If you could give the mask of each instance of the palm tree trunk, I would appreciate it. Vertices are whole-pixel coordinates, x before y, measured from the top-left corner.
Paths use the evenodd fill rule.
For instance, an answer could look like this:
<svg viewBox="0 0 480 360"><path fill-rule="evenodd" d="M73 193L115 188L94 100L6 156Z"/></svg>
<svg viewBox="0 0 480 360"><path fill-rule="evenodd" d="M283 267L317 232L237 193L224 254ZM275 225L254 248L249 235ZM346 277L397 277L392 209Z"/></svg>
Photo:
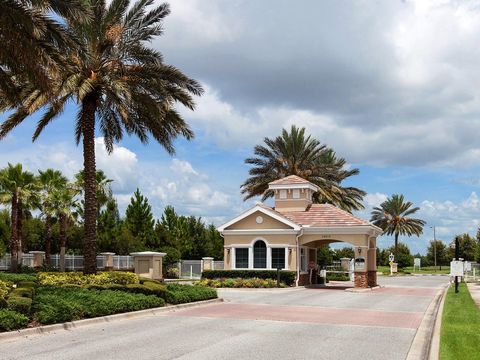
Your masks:
<svg viewBox="0 0 480 360"><path fill-rule="evenodd" d="M23 224L23 213L22 209L23 203L19 200L17 200L17 250L17 254L18 264L22 265L23 253L23 230L22 232Z"/></svg>
<svg viewBox="0 0 480 360"><path fill-rule="evenodd" d="M395 233L395 237L394 252L394 259L396 260L394 260L398 265L398 256L397 258L398 250L397 252L398 248L398 242L399 234L397 233Z"/></svg>
<svg viewBox="0 0 480 360"><path fill-rule="evenodd" d="M60 270L61 272L65 272L65 259L66 239L66 217L64 214L60 214L60 220L59 218L60 224Z"/></svg>
<svg viewBox="0 0 480 360"><path fill-rule="evenodd" d="M18 214L17 205L18 207L17 199L17 195L13 194L12 198L11 211L11 234L10 243L11 265L11 272L17 272L18 268L18 230L17 226Z"/></svg>
<svg viewBox="0 0 480 360"><path fill-rule="evenodd" d="M84 221L85 230L84 237L84 274L92 274L96 273L96 219L97 211L96 188L96 174L95 151L95 114L97 101L95 94L90 94L85 97L82 103L83 111L81 120L82 126L84 165L84 194L85 198Z"/></svg>
<svg viewBox="0 0 480 360"><path fill-rule="evenodd" d="M51 252L51 242L52 234L51 221L51 217L47 215L45 225L45 261L48 266L50 264Z"/></svg>

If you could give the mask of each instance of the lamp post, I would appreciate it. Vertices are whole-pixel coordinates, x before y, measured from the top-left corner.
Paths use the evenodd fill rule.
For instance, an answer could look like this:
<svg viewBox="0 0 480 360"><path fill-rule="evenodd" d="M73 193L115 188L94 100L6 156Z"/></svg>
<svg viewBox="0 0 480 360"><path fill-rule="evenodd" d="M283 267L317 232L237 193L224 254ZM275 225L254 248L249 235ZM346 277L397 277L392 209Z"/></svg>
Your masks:
<svg viewBox="0 0 480 360"><path fill-rule="evenodd" d="M433 243L434 253L434 270L436 273L437 266L437 262L436 245L436 231L435 226L431 226L429 227L433 229L433 237L434 245Z"/></svg>

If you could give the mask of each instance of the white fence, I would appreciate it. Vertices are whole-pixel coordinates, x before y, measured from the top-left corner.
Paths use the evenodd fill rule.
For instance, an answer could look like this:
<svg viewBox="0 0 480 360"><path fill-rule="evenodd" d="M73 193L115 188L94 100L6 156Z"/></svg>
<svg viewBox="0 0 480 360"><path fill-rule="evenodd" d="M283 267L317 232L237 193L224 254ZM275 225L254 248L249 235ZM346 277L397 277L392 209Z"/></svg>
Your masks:
<svg viewBox="0 0 480 360"><path fill-rule="evenodd" d="M78 271L83 270L84 258L82 255L75 255L69 254L65 256L65 267L67 271ZM134 267L133 257L129 256L113 255L113 269L118 270L132 270ZM0 270L9 270L11 265L11 256L7 254L2 258L0 258ZM22 257L22 266L29 267L33 267L33 254L24 253ZM50 266L56 269L60 268L60 254L52 254L50 257ZM105 268L106 257L103 255L97 255L97 268L101 270Z"/></svg>
<svg viewBox="0 0 480 360"><path fill-rule="evenodd" d="M471 262L469 266L465 266L464 277L465 281L468 282L473 282L480 281L480 263L475 263Z"/></svg>
<svg viewBox="0 0 480 360"><path fill-rule="evenodd" d="M200 279L203 271L203 260L179 260L178 266L179 278L184 279ZM224 261L212 261L212 270L224 270Z"/></svg>

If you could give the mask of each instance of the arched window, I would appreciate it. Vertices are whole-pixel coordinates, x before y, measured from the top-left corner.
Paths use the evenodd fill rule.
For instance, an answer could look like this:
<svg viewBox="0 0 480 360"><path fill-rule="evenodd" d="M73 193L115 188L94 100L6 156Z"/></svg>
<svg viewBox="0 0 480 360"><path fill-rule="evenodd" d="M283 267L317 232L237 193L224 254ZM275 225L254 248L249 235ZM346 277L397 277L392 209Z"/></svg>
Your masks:
<svg viewBox="0 0 480 360"><path fill-rule="evenodd" d="M259 240L255 242L253 249L254 264L254 268L266 268L267 266L267 248L265 242L261 240Z"/></svg>

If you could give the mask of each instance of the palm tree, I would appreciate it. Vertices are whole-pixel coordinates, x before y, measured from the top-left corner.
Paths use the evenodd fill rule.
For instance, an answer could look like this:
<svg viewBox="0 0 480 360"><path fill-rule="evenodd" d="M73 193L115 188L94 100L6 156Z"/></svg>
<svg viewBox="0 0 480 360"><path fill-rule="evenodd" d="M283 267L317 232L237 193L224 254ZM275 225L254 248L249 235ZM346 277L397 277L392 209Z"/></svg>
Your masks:
<svg viewBox="0 0 480 360"><path fill-rule="evenodd" d="M60 171L52 169L48 169L44 171L39 170L38 180L41 187L41 193L40 210L45 218L45 262L50 265L52 230L53 221L57 210L52 198L54 197L55 192L66 187L68 182L68 180Z"/></svg>
<svg viewBox="0 0 480 360"><path fill-rule="evenodd" d="M78 192L72 184L64 184L66 186L55 189L52 194L52 204L55 210L55 213L58 218L60 230L59 238L60 252L60 271L65 272L66 233L68 224L76 221L77 214L75 210L78 204L76 198Z"/></svg>
<svg viewBox="0 0 480 360"><path fill-rule="evenodd" d="M352 187L341 187L342 181L359 173L358 169L346 169L346 160L338 157L334 151L321 143L310 135L305 136L305 128L297 128L294 124L289 131L283 129L281 135L273 139L264 138L265 145L256 145L254 150L255 157L245 159L245 163L253 166L249 172L250 177L241 185L241 192L245 195L244 200L257 196L261 196L263 201L273 196L273 191L268 190L268 184L273 181L291 175L297 175L317 185L320 189L313 197L314 203L330 203L349 211L363 209L362 201L365 191Z"/></svg>
<svg viewBox="0 0 480 360"><path fill-rule="evenodd" d="M108 200L112 198L112 192L110 184L114 181L107 177L103 170L97 170L95 175L96 187L97 211L97 218L102 207L107 204ZM85 187L84 175L84 171L82 170L75 174L75 180L73 186L79 193L83 194L83 190ZM82 200L78 205L78 213L80 217L84 218L84 201Z"/></svg>
<svg viewBox="0 0 480 360"><path fill-rule="evenodd" d="M22 219L24 206L30 202L34 198L35 194L38 190L38 186L36 182L33 174L27 171L23 171L22 164L13 165L8 163L7 167L0 170L0 203L5 204L9 204L11 208L11 233L10 240L11 270L17 272L19 258L18 255L19 247L21 250L21 243Z"/></svg>
<svg viewBox="0 0 480 360"><path fill-rule="evenodd" d="M381 203L379 207L374 207L371 213L371 222L382 229L386 235L395 235L395 259L398 260L397 255L398 241L399 235L405 235L410 236L414 235L418 236L422 234L425 221L418 219L409 217L420 209L419 207L412 207L414 203L407 201L406 203L403 195L394 194L385 201Z"/></svg>
<svg viewBox="0 0 480 360"><path fill-rule="evenodd" d="M105 0L85 0L93 10L92 20L86 23L73 19L67 19L68 27L75 35L80 46L67 49L65 56L69 65L58 70L60 75L52 90L54 97L45 96L39 88L33 91L23 90L20 96L23 100L22 105L17 107L11 116L0 125L0 139L4 137L15 127L31 114L48 106L47 110L39 121L33 139L37 138L45 127L61 113L68 102L73 100L78 106L76 125L76 142L83 141L84 170L85 180L84 194L85 200L84 273L96 273L96 224L97 208L95 176L96 172L95 155L95 125L97 120L108 152L113 152L113 144L123 138L124 133L138 136L143 143L147 143L150 135L163 146L170 155L174 153L173 140L180 136L191 139L194 134L174 107L177 102L194 110L193 95L201 95L203 91L199 83L189 78L176 68L165 64L160 53L146 45L148 41L162 33L162 21L170 12L167 4L151 7L155 0L139 0L131 6L129 0L111 1L108 6Z"/></svg>
<svg viewBox="0 0 480 360"><path fill-rule="evenodd" d="M48 12L52 12L56 15L86 21L89 16L88 9L83 6L81 0L0 0L0 48L0 100L15 103L21 100L16 94L22 82L27 81L48 93L53 75L51 69L65 63L62 53L66 47L75 46L75 42L60 21L56 21Z"/></svg>

